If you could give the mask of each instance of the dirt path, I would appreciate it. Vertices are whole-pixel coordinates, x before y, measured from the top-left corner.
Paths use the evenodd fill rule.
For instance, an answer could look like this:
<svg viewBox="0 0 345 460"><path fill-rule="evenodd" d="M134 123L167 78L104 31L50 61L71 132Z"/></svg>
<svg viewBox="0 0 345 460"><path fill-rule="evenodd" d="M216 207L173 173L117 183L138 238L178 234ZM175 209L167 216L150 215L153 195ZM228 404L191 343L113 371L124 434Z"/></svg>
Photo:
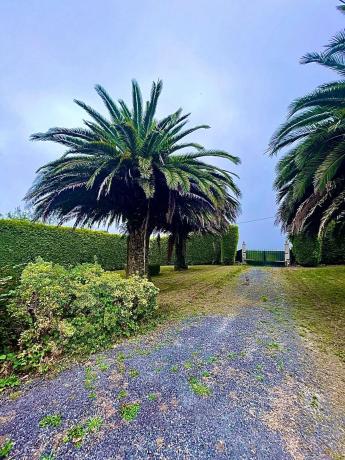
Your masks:
<svg viewBox="0 0 345 460"><path fill-rule="evenodd" d="M252 268L240 276L236 294L243 300L235 316L222 315L193 318L154 334L130 341L93 359L88 370L83 366L76 366L50 381L35 382L16 400L3 400L0 409L0 435L15 440L12 458L21 459L49 458L64 459L262 459L345 459L344 438L344 402L338 388L344 376L341 372L332 373L332 363L319 360L316 353L302 341L291 318L291 313L274 270ZM61 414L61 426L40 428L38 423L45 415ZM42 457L53 452L54 456ZM206 297L205 302L213 301Z"/></svg>

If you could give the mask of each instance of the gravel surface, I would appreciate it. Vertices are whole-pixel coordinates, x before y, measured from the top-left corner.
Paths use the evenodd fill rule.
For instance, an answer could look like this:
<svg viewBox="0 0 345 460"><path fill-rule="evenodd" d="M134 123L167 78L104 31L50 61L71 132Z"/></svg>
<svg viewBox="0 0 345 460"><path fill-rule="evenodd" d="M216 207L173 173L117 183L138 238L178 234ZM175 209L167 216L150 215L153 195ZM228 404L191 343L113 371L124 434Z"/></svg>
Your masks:
<svg viewBox="0 0 345 460"><path fill-rule="evenodd" d="M126 342L112 350L93 357L87 365L73 367L52 380L40 380L28 385L19 398L13 401L6 397L1 401L0 416L0 439L11 438L15 443L10 458L21 459L203 459L345 459L345 452L340 445L344 420L334 409L330 396L317 378L318 371L293 322L289 308L280 287L273 281L271 269L251 268L239 279L238 292L246 298L246 303L237 316L208 316L189 319L149 335ZM40 428L38 423L45 415L61 414L61 426ZM102 418L102 425L93 429L86 424L94 417ZM78 423L82 431L71 433L70 429ZM126 414L134 418L129 421L123 420Z"/></svg>

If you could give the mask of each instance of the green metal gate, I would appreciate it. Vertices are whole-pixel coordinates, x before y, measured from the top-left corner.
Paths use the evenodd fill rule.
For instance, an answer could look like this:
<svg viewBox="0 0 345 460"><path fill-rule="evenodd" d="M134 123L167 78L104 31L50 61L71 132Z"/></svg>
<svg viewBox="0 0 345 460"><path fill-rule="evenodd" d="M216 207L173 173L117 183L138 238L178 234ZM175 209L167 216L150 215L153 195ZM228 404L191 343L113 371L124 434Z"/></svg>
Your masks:
<svg viewBox="0 0 345 460"><path fill-rule="evenodd" d="M246 264L257 265L282 266L285 265L285 255L284 251L259 250L246 250Z"/></svg>

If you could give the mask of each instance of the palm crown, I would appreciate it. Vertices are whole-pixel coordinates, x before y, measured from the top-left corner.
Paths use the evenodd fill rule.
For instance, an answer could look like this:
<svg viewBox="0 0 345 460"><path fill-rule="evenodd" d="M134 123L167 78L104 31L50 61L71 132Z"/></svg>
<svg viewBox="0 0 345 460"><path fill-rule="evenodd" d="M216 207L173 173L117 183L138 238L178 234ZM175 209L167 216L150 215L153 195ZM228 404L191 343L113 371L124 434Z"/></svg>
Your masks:
<svg viewBox="0 0 345 460"><path fill-rule="evenodd" d="M302 63L315 62L338 72L342 78L338 81L322 85L313 92L304 97L298 99L291 104L288 120L279 128L272 138L270 145L270 153L275 154L285 148L291 148L278 163L275 187L278 192L278 200L279 204L278 219L284 229L294 233L302 231L309 231L322 233L327 225L332 220L344 221L345 203L345 82L343 78L345 74L345 34L343 30L333 38L322 53L309 53L302 58ZM345 5L341 5L340 9L345 13Z"/></svg>
<svg viewBox="0 0 345 460"><path fill-rule="evenodd" d="M157 104L162 88L162 82L153 83L150 98L144 105L139 85L132 81L132 106L131 110L122 99L116 103L100 85L96 86L96 91L102 99L109 113L108 119L80 100L75 101L88 115L91 120L84 120L84 128L69 129L63 128L51 128L47 132L32 135L32 140L52 141L64 146L67 151L58 159L40 168L37 179L25 198L34 205L36 217L44 219L54 215L61 223L74 218L76 225L92 225L96 223L126 223L129 239L135 234L143 240L134 244L138 252L138 245L143 247L144 268L147 255L146 244L152 231L163 222L171 222L174 213L176 198L184 196L211 209L221 206L227 201L229 188L236 196L240 193L233 179L233 174L202 161L202 157L210 156L223 157L236 164L240 159L223 151L206 150L199 144L184 140L188 135L200 129L207 129L207 124L185 129L190 114L183 114L181 109L160 120L155 118Z"/></svg>

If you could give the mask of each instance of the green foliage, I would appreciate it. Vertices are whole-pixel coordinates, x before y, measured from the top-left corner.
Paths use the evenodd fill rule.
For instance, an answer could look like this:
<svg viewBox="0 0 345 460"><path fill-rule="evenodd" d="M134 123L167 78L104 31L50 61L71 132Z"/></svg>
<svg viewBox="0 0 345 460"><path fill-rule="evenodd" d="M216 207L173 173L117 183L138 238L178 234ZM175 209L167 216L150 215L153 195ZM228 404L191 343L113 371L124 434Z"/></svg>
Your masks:
<svg viewBox="0 0 345 460"><path fill-rule="evenodd" d="M39 425L40 428L53 427L58 427L60 426L62 422L62 418L60 414L51 414L53 415L48 415L44 417L40 420Z"/></svg>
<svg viewBox="0 0 345 460"><path fill-rule="evenodd" d="M9 375L9 376L0 378L0 393L7 388L13 388L20 385L20 380L17 376L13 375Z"/></svg>
<svg viewBox="0 0 345 460"><path fill-rule="evenodd" d="M24 264L34 261L39 255L46 260L66 266L89 262L94 262L95 258L105 270L123 269L126 258L126 239L122 236L99 231L61 227L19 220L5 219L0 219L0 268L5 274L19 276Z"/></svg>
<svg viewBox="0 0 345 460"><path fill-rule="evenodd" d="M134 403L131 403L123 404L120 409L120 414L123 420L127 421L129 422L134 420L137 416L140 410L141 406L142 405L138 402Z"/></svg>
<svg viewBox="0 0 345 460"><path fill-rule="evenodd" d="M8 457L14 445L14 443L12 440L8 439L0 446L0 459L4 459Z"/></svg>
<svg viewBox="0 0 345 460"><path fill-rule="evenodd" d="M306 266L316 266L320 263L321 255L321 250L320 241L317 236L312 236L304 233L300 233L302 234L294 235L291 239L293 246L292 250L295 257L296 261L299 265Z"/></svg>
<svg viewBox="0 0 345 460"><path fill-rule="evenodd" d="M157 307L156 298L158 289L147 280L135 276L125 279L116 273L104 271L99 264L81 264L71 268L38 259L35 263L29 263L23 271L16 295L9 307L10 313L21 326L19 342L21 351L18 356L22 361L24 369L35 367L43 371L53 359L63 354L81 354L93 352L111 344L119 336L127 336L138 330L140 322L149 319Z"/></svg>
<svg viewBox="0 0 345 460"><path fill-rule="evenodd" d="M227 265L232 265L235 263L235 259L236 255L238 242L239 238L239 230L237 225L230 225L226 233L222 236L221 243L221 260L222 264Z"/></svg>
<svg viewBox="0 0 345 460"><path fill-rule="evenodd" d="M189 382L190 387L195 394L199 396L206 397L210 396L212 393L210 388L206 385L201 382L195 377L190 377Z"/></svg>
<svg viewBox="0 0 345 460"><path fill-rule="evenodd" d="M344 230L337 228L336 223L331 223L328 227L322 239L321 250L321 259L322 263L327 264L345 264L345 234Z"/></svg>
<svg viewBox="0 0 345 460"><path fill-rule="evenodd" d="M70 442L74 443L76 447L80 447L83 442L85 437L90 434L99 431L103 423L103 419L99 417L93 417L86 420L85 422L77 424L73 426L68 430L66 435L64 438L64 443Z"/></svg>

